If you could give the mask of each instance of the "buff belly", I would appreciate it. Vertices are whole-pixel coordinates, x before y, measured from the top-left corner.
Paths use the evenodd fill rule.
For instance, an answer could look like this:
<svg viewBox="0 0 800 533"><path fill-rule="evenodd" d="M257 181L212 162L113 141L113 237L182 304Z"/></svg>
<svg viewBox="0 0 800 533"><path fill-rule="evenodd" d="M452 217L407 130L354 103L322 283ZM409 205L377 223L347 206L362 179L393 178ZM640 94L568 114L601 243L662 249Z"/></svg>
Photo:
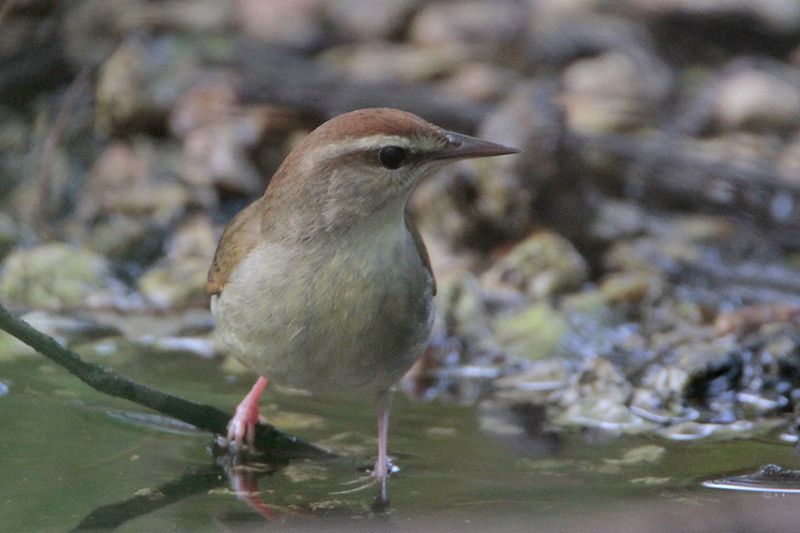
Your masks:
<svg viewBox="0 0 800 533"><path fill-rule="evenodd" d="M411 237L404 226L381 234L370 231L352 233L348 245L329 245L324 242L298 247L266 243L257 247L237 267L223 291L212 300L218 343L255 372L281 384L317 391L346 388L382 393L405 373L426 347L433 322L432 279L417 252Z"/></svg>

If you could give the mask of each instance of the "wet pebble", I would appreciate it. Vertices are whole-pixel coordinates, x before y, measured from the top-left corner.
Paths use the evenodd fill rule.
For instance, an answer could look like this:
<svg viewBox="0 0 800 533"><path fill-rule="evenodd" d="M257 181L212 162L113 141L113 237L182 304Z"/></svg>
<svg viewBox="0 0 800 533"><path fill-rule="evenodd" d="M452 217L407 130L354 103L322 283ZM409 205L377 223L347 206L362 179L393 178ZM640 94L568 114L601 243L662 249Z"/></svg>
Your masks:
<svg viewBox="0 0 800 533"><path fill-rule="evenodd" d="M788 73L784 77L765 70L747 69L735 72L722 81L715 102L715 118L720 128L725 129L767 128L771 129L795 128L800 122L800 71Z"/></svg>
<svg viewBox="0 0 800 533"><path fill-rule="evenodd" d="M628 130L646 125L652 120L651 113L662 105L672 85L669 71L646 56L636 56L614 51L595 57L574 61L562 73L564 104L567 122L574 130L588 133Z"/></svg>
<svg viewBox="0 0 800 533"><path fill-rule="evenodd" d="M50 310L125 306L136 304L126 288L112 276L108 263L105 258L93 252L61 243L50 243L27 249L18 249L7 256L0 271L0 298L12 304Z"/></svg>
<svg viewBox="0 0 800 533"><path fill-rule="evenodd" d="M506 0L495 1L471 0L456 2L446 0L427 3L416 15L409 28L409 37L412 42L426 46L438 46L455 43L466 45L480 44L494 48L498 51L521 37L526 27L527 11L526 6L514 1Z"/></svg>
<svg viewBox="0 0 800 533"><path fill-rule="evenodd" d="M137 282L137 286L149 303L158 308L173 308L193 305L204 306L207 298L205 290L208 269L213 257L217 242L215 231L207 217L203 215L198 215L189 219L178 229L167 245L167 254L155 265L144 273Z"/></svg>
<svg viewBox="0 0 800 533"><path fill-rule="evenodd" d="M196 50L183 44L180 40L172 36L165 36L149 40L131 38L123 42L104 63L100 71L96 90L97 124L101 130L109 132L128 132L132 130L159 130L165 127L168 115L181 93L201 76Z"/></svg>
<svg viewBox="0 0 800 533"><path fill-rule="evenodd" d="M470 51L462 47L449 45L428 49L403 44L385 43L375 43L367 45L347 45L330 49L321 55L322 59L331 63L343 70L362 80L381 81L390 81L399 80L408 82L428 80L451 73L471 56Z"/></svg>
<svg viewBox="0 0 800 533"><path fill-rule="evenodd" d="M273 0L269 1L257 0L237 0L235 18L245 34L265 42L307 49L317 46L325 41L325 35L323 14L324 2L320 0Z"/></svg>
<svg viewBox="0 0 800 533"><path fill-rule="evenodd" d="M555 295L578 288L588 280L588 265L572 244L562 237L552 232L540 231L517 244L503 257L494 263L490 269L482 276L481 281L487 290L496 291L508 290L519 291L533 298L542 298Z"/></svg>
<svg viewBox="0 0 800 533"><path fill-rule="evenodd" d="M418 7L423 4L425 0L333 0L324 3L324 11L326 18L338 33L348 39L363 41L387 40L397 35L402 30Z"/></svg>
<svg viewBox="0 0 800 533"><path fill-rule="evenodd" d="M540 302L499 314L492 320L492 328L496 341L505 352L515 357L534 360L560 355L567 334L569 330L569 325L562 315L548 303Z"/></svg>

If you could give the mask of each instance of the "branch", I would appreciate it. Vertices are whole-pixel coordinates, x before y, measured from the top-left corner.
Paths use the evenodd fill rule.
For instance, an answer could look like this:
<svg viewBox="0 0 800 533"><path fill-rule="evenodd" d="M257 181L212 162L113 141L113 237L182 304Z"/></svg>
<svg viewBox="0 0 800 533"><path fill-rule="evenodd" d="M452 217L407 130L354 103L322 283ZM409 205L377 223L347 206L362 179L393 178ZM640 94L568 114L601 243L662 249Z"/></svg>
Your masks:
<svg viewBox="0 0 800 533"><path fill-rule="evenodd" d="M132 381L107 368L81 359L79 355L63 347L53 338L40 332L24 321L13 316L4 306L0 305L0 328L23 342L35 350L66 369L94 389L105 394L125 399L215 434L225 434L230 416L215 407L186 400ZM285 459L294 458L329 458L334 456L331 452L283 433L269 424L260 424L256 429L256 444L259 449L266 450L269 457Z"/></svg>
<svg viewBox="0 0 800 533"><path fill-rule="evenodd" d="M150 494L136 495L124 501L96 508L77 525L75 530L108 530L118 527L131 520L172 504L194 494L207 491L225 483L226 479L224 469L216 464L202 467L174 481L169 482L161 486Z"/></svg>

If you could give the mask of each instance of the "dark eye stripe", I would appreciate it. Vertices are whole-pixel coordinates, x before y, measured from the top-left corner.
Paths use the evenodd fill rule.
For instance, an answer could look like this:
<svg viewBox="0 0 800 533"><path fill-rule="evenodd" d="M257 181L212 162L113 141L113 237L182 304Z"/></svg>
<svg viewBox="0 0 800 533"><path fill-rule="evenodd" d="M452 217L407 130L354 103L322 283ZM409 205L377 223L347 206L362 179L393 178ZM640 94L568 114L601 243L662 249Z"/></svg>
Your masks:
<svg viewBox="0 0 800 533"><path fill-rule="evenodd" d="M407 152L404 148L396 146L386 146L381 148L378 155L381 163L385 168L393 170L399 168L404 162L406 160Z"/></svg>

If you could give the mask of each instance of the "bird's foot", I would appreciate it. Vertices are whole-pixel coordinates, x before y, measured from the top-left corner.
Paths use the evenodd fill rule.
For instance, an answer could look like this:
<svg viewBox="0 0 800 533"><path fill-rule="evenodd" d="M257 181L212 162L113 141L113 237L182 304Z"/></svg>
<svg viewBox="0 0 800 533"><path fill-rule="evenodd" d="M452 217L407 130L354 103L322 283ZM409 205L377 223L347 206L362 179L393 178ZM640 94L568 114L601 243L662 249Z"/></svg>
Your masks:
<svg viewBox="0 0 800 533"><path fill-rule="evenodd" d="M255 430L259 422L267 422L264 418L258 414L257 408L254 413L248 412L241 414L237 407L237 412L228 424L228 430L226 440L227 446L235 451L242 449L244 444L251 449L254 449L255 441Z"/></svg>
<svg viewBox="0 0 800 533"><path fill-rule="evenodd" d="M260 377L251 390L240 403L237 407L234 415L228 424L227 441L229 448L232 444L236 450L240 450L244 441L252 449L254 449L255 437L255 430L258 423L266 421L259 414L258 402L261 394L267 382L266 378Z"/></svg>
<svg viewBox="0 0 800 533"><path fill-rule="evenodd" d="M386 461L382 463L380 460L381 459L377 460L370 474L375 478L380 479L386 479L390 475L399 472L400 468L394 464L390 458L386 458Z"/></svg>

